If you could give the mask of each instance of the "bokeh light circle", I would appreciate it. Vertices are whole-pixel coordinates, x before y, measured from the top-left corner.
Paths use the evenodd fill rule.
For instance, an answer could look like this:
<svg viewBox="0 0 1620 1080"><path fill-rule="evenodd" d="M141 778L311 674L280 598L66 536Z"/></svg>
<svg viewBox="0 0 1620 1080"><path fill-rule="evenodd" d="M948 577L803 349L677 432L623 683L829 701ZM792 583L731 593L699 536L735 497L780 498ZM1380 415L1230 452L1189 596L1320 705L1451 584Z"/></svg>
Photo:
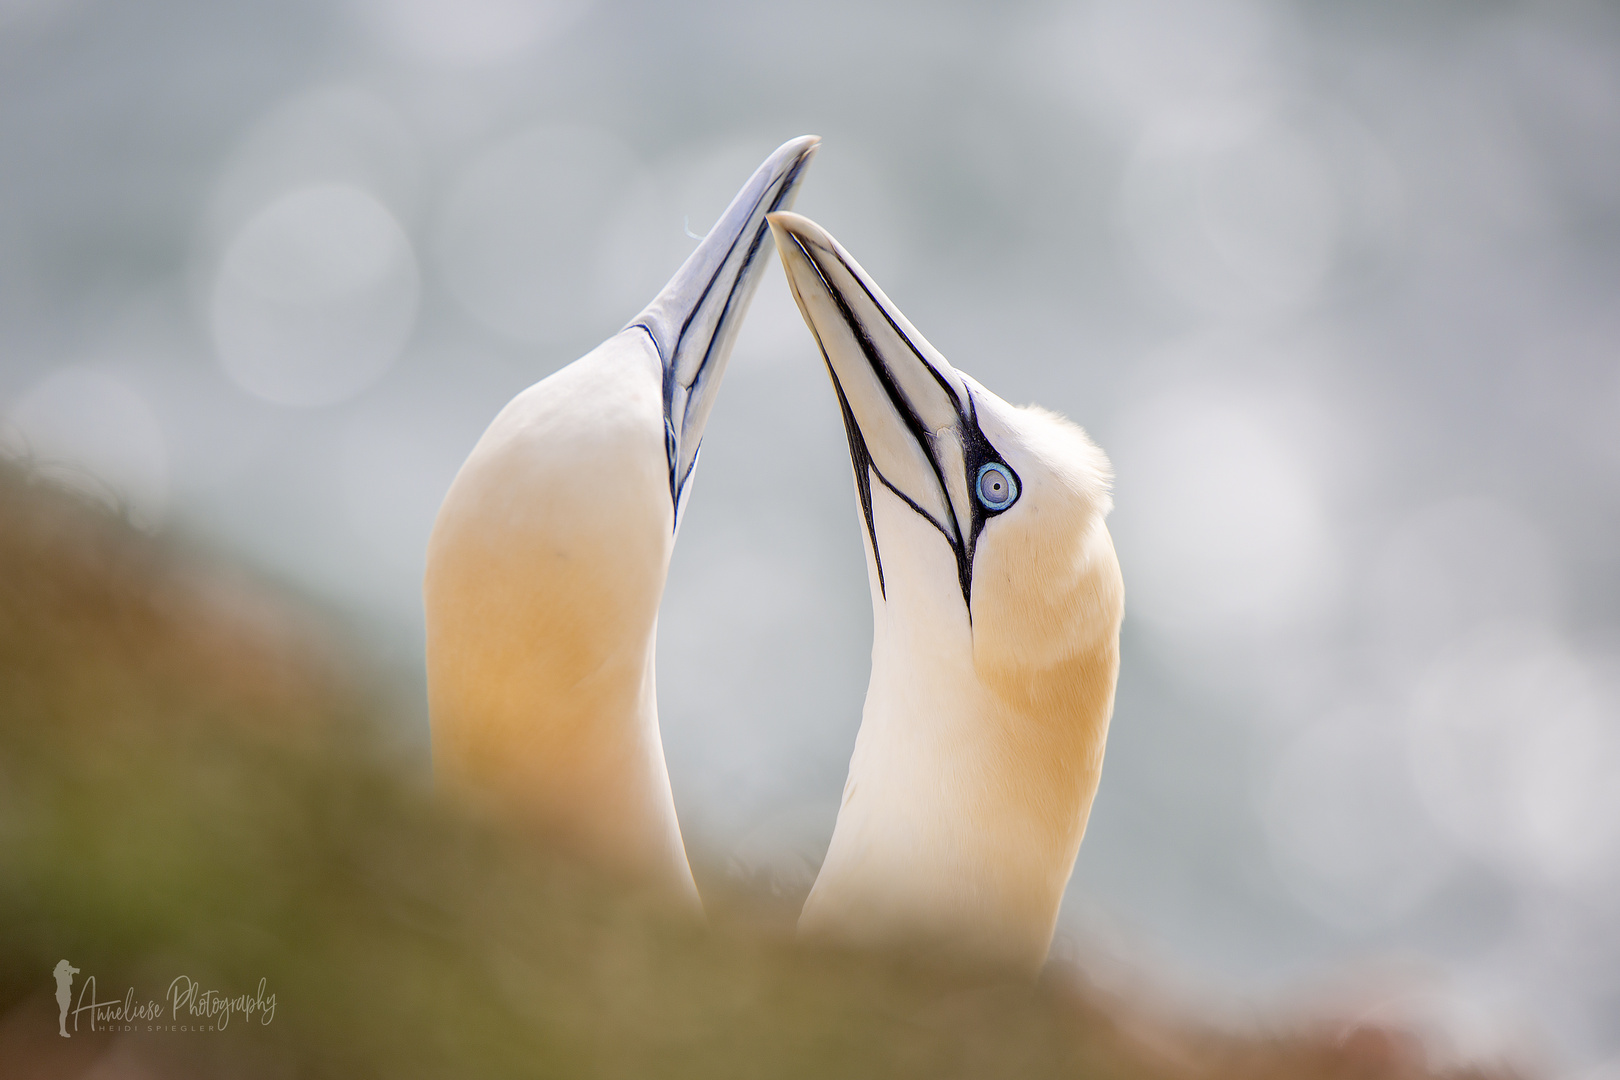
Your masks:
<svg viewBox="0 0 1620 1080"><path fill-rule="evenodd" d="M1281 754L1260 808L1275 867L1294 895L1317 916L1334 925L1357 931L1380 927L1408 915L1443 883L1455 862L1449 844L1430 827L1408 773L1400 727L1372 708L1347 708L1323 718L1296 735Z"/></svg>
<svg viewBox="0 0 1620 1080"><path fill-rule="evenodd" d="M73 489L126 509L132 521L143 527L154 527L162 521L169 497L169 453L164 428L144 397L117 375L94 367L74 365L56 370L25 391L7 411L0 427L0 444L9 454L29 461L42 474Z"/></svg>
<svg viewBox="0 0 1620 1080"><path fill-rule="evenodd" d="M630 187L644 180L637 158L618 139L598 129L577 128L535 128L500 144L471 163L455 181L440 218L437 251L450 292L469 315L487 328L524 342L543 344L566 340L589 324L596 298L593 271L605 224ZM634 316L635 309L617 313L621 320Z"/></svg>
<svg viewBox="0 0 1620 1080"><path fill-rule="evenodd" d="M1620 734L1615 697L1583 659L1543 628L1530 624L1499 623L1483 627L1463 638L1437 660L1412 695L1409 764L1426 807L1437 824L1474 855L1506 871L1567 885L1611 870L1620 836Z"/></svg>
<svg viewBox="0 0 1620 1080"><path fill-rule="evenodd" d="M410 241L394 216L369 193L348 185L328 184L301 188L271 203L246 223L226 249L215 279L210 308L211 327L222 367L237 384L254 395L277 404L310 407L328 405L354 396L377 380L396 359L412 333L420 291L419 273Z"/></svg>
<svg viewBox="0 0 1620 1080"><path fill-rule="evenodd" d="M1118 513L1110 524L1119 532L1132 583L1132 610L1163 630L1196 640L1271 633L1299 626L1330 606L1339 586L1340 562L1328 524L1322 482L1273 412L1283 404L1229 393L1176 392L1150 400L1126 416L1113 445L1116 466L1129 483L1120 485Z"/></svg>
<svg viewBox="0 0 1620 1080"><path fill-rule="evenodd" d="M1181 111L1156 123L1142 139L1126 172L1121 198L1122 223L1131 247L1151 275L1184 303L1218 314L1251 314L1298 305L1314 296L1334 263L1341 232L1341 197L1321 153L1305 135L1286 129L1249 109L1202 107Z"/></svg>
<svg viewBox="0 0 1620 1080"><path fill-rule="evenodd" d="M362 0L359 9L364 25L392 52L421 62L449 67L473 67L512 61L570 26L590 5L590 0Z"/></svg>

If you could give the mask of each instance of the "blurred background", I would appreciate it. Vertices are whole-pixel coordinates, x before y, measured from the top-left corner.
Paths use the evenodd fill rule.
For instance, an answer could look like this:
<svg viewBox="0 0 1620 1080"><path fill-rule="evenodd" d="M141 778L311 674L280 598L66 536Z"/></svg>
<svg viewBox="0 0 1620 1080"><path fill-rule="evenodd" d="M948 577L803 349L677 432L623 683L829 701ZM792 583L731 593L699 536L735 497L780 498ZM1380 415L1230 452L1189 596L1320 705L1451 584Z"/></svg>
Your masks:
<svg viewBox="0 0 1620 1080"><path fill-rule="evenodd" d="M760 159L789 136L824 137L797 207L835 233L943 354L1005 398L1057 408L1088 428L1118 468L1114 531L1128 585L1124 665L1103 784L1068 895L1059 945L1099 972L1158 969L1196 997L1240 1012L1374 970L1395 996L1368 1006L1430 1016L1470 1053L1529 1046L1574 1075L1620 1076L1620 142L1620 9L1609 3L1094 0L1090 3L685 5L579 0L348 0L344 3L0 0L0 438L9 452L125 507L142 527L197 537L345 614L404 679L420 684L422 550L441 496L483 428L508 398L619 329L668 277ZM806 888L830 832L865 689L871 618L844 437L817 357L774 263L744 328L712 423L660 620L660 709L673 784L690 848L786 891ZM426 761L425 705L397 735Z"/></svg>

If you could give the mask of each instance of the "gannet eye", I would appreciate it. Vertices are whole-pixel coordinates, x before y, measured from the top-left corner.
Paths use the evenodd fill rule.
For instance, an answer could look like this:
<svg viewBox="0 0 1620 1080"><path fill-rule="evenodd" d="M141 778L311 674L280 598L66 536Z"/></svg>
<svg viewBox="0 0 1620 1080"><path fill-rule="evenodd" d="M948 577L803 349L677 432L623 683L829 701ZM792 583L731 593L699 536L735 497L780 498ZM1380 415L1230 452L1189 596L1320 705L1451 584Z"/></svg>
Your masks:
<svg viewBox="0 0 1620 1080"><path fill-rule="evenodd" d="M987 463L979 471L976 487L978 498L986 509L997 511L1004 510L1014 502L1018 495L1018 486L1010 471L1005 467L996 463Z"/></svg>

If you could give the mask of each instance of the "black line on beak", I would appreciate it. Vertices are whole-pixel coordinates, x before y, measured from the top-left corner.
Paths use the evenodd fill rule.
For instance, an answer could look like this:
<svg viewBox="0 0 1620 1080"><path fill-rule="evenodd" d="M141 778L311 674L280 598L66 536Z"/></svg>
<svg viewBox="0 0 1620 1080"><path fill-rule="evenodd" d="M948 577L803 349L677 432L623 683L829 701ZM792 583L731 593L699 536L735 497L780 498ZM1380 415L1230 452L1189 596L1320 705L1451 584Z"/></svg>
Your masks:
<svg viewBox="0 0 1620 1080"><path fill-rule="evenodd" d="M877 472L864 438L854 418L842 386L826 357L825 348L822 353L838 399L845 426L858 493L879 579L880 595L886 600L886 586L880 550L875 529L871 487L871 475ZM818 348L822 344L817 336Z"/></svg>
<svg viewBox="0 0 1620 1080"><path fill-rule="evenodd" d="M948 527L936 519L874 468L881 482L940 531L952 548L958 571L959 584L971 622L972 544L961 535L943 468L933 449L933 436L900 388L891 370L873 342L865 325L852 309L841 292L832 288L813 259L812 263L854 336L890 402L928 462L951 520ZM921 357L915 346L887 314L850 267L834 249L833 253L901 338L947 392L961 416L960 398Z"/></svg>
<svg viewBox="0 0 1620 1080"><path fill-rule="evenodd" d="M951 520L948 528L888 479L873 461L819 334L812 330L837 391L852 446L852 459L875 558L878 550L867 472L875 474L884 486L939 530L951 547L957 565L960 590L971 622L971 584L973 543L982 524L976 503L968 509L974 525L970 538L962 538L943 469L933 449L933 437L907 399L872 340L863 322L853 312L841 292L831 285L799 236L788 233L813 269L849 327L890 402L930 465ZM915 345L884 311L884 317L950 396L960 418L977 434L976 422L962 412L960 397L922 357ZM860 284L860 276L834 251L847 272ZM861 282L862 290L881 312L884 308ZM880 562L880 592L887 599ZM858 439L862 461L857 461L854 448Z"/></svg>
<svg viewBox="0 0 1620 1080"><path fill-rule="evenodd" d="M671 356L665 356L656 336L644 323L631 324L642 329L653 343L663 369L662 386L670 490L673 510L672 529L679 522L681 498L701 450L701 441L693 448L692 463L685 476L679 475L680 435L684 434L689 409L706 375L717 344L727 326L738 289L746 280L770 227L765 215L761 215L742 262L735 275L712 334L690 383L684 385L689 395L682 412L680 433L676 431L672 412L677 381L676 366L671 359L680 355L681 346L692 324L743 237L742 232L734 237L696 301L690 308L671 347ZM776 186L776 193L765 213L775 212L795 189L799 178L811 155L802 152ZM749 213L750 219L770 189L766 188L756 199Z"/></svg>
<svg viewBox="0 0 1620 1080"><path fill-rule="evenodd" d="M762 214L741 266L734 277L722 311L716 322L716 332L711 338L690 384L686 387L689 392L687 408L695 394L691 394L703 380L722 330L727 324L737 291L744 282L769 230L769 223ZM688 314L676 339L675 351L678 355L680 345L731 254L742 239L740 233L733 241L696 303ZM767 211L766 215L779 209L783 200L793 191L799 175L807 160L807 155L801 155L783 178ZM666 366L664 391L666 411L673 402L674 369ZM757 199L753 208L760 206Z"/></svg>
<svg viewBox="0 0 1620 1080"><path fill-rule="evenodd" d="M926 357L835 244L828 248L901 340L947 394L957 416L955 434L961 445L969 527L962 536L958 512L944 477L945 466L935 453L936 440L908 399L866 328L839 290L833 287L803 239L791 230L784 230L809 264L850 329L895 412L929 463L951 521L943 524L887 478L876 465L821 336L811 319L806 318L834 385L845 424L863 515L877 566L881 593L886 599L886 584L875 526L870 477L875 475L882 485L941 532L954 553L963 600L971 626L972 571L978 538L988 520L1011 507L986 508L977 496L976 480L984 465L994 463L1007 471L1021 488L1022 480L988 440L977 422L977 408L971 388L964 387L961 393Z"/></svg>

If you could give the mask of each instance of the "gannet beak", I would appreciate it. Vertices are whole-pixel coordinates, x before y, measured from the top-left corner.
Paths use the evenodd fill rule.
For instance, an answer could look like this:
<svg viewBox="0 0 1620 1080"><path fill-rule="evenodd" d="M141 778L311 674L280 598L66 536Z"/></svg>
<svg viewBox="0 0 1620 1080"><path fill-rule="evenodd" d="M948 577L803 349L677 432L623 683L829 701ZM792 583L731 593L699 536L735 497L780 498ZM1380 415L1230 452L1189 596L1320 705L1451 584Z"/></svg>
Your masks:
<svg viewBox="0 0 1620 1080"><path fill-rule="evenodd" d="M655 344L663 369L663 397L671 495L679 522L685 492L736 335L766 263L758 257L764 240L767 214L792 205L804 171L821 141L815 136L803 136L781 145L754 173L700 244L652 302L629 325L643 328Z"/></svg>
<svg viewBox="0 0 1620 1080"><path fill-rule="evenodd" d="M839 400L881 591L886 595L880 546L873 519L872 488L874 481L890 490L941 532L955 552L964 602L971 608L972 550L985 521L995 514L969 495L985 466L995 464L1015 476L980 431L969 383L920 334L834 238L807 217L779 211L768 216L794 297L820 348Z"/></svg>

